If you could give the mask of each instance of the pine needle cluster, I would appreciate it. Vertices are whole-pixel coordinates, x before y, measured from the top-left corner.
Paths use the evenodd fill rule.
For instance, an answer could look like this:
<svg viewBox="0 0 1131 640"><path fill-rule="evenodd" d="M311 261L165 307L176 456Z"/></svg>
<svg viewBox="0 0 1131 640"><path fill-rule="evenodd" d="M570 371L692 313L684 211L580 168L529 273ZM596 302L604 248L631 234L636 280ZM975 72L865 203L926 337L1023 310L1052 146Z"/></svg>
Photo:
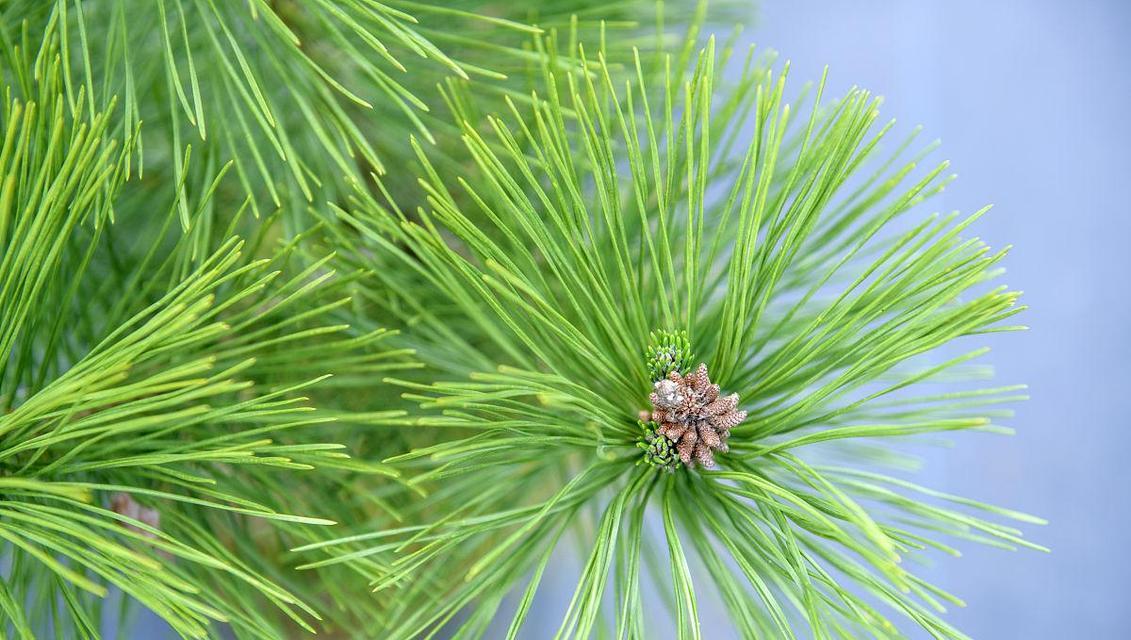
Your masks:
<svg viewBox="0 0 1131 640"><path fill-rule="evenodd" d="M965 638L942 614L960 599L924 579L910 560L957 553L961 542L1041 549L1011 523L1040 524L1038 518L923 487L908 479L901 441L958 431L998 432L1022 386L985 386L980 335L1013 329L1019 294L995 283L1005 255L967 234L979 216L925 214L929 199L953 179L914 133L893 143L894 126L879 119L879 100L862 89L829 99L823 80L795 91L775 56L709 34L740 12L740 3L539 1L516 7L486 0L12 1L0 5L0 136L0 637L96 637L128 626L139 605L159 615L182 637L282 638L312 633L359 637L521 637L540 619L557 621L557 637L703 637L701 599L719 598L741 637L898 637L919 628L938 638ZM574 597L557 609L536 597L553 558L579 559Z"/></svg>

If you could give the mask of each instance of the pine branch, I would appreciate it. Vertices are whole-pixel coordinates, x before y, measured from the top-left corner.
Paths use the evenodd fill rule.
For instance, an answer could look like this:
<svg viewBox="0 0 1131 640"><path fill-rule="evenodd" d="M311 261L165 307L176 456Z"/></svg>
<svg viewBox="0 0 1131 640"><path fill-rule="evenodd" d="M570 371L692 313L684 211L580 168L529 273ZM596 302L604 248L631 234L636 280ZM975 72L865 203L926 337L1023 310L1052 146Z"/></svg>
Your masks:
<svg viewBox="0 0 1131 640"><path fill-rule="evenodd" d="M891 124L878 126L878 100L859 89L825 105L823 81L796 108L786 103L786 77L750 53L736 82L724 82L713 39L683 75L677 66L653 80L638 57L628 60L636 78L616 80L606 51L579 47L576 66L542 69L546 80L529 108L512 101L505 115L458 120L472 177L450 177L418 146L425 206L412 215L361 190L337 216L376 252L397 254L440 299L432 325L461 326L458 349L435 334L422 333L417 355L457 375L426 384L393 377L420 406L419 428L432 430L438 442L388 460L426 492L397 529L376 521L374 530L297 548L327 555L307 567L357 563L392 602L390 637L428 636L466 611L460 634L477 636L479 620L495 617L507 593L519 598L512 631L524 620L541 571L564 531L575 530L588 557L558 637L584 637L612 618L620 638L650 627L640 604L641 560L667 549L670 574L650 578L671 585L672 624L681 637L699 637L697 611L703 577L691 575L695 552L743 631L750 634L791 637L801 627L816 637L898 634L890 611L940 637L965 637L942 619L943 601L961 602L914 574L903 559L931 548L951 552L947 537L1039 549L998 518L1040 523L1036 518L937 493L930 502L915 484L858 467L879 456L838 464L842 442L875 442L959 430L998 430L991 405L1015 399L1014 388L928 391L982 351L940 362L933 353L956 340L999 329L1017 311L1017 294L990 284L1004 255L962 235L983 211L961 220L917 215L918 206L948 183L945 163L919 171L919 157L880 154ZM723 394L737 392L744 419L721 445L717 471L642 466L640 414L665 393L643 353L653 329L683 329ZM378 273L367 286L397 299L404 289ZM674 447L701 430L666 430ZM660 536L642 524L648 510L663 522ZM614 610L604 588L615 577Z"/></svg>
<svg viewBox="0 0 1131 640"><path fill-rule="evenodd" d="M530 69L536 69L547 55L529 50L531 36L558 29L571 42L611 31L626 47L652 48L668 29L659 23L659 36L637 37L639 22L651 14L650 2L635 0L605 5L598 19L589 3L540 2L517 7L480 0L464 3L258 0L231 3L208 0L113 1L91 0L21 1L7 2L0 15L5 43L36 49L53 44L64 61L66 100L74 110L79 91L85 92L88 109L109 112L112 100L124 106L115 127L125 141L145 122L143 140L127 164L128 171L157 176L160 180L202 190L217 168L236 158L227 186L249 196L255 216L283 207L289 234L309 226L303 212L309 204L342 199L371 172L382 174L413 159L403 143L410 131L434 145L455 133L441 113L445 105L435 87L449 77L480 80L464 85L484 107L499 103L499 96L525 97ZM193 171L182 157L184 147L193 144L200 169ZM181 200L179 223L187 230L191 212Z"/></svg>
<svg viewBox="0 0 1131 640"><path fill-rule="evenodd" d="M980 215L924 215L924 204L953 179L914 133L897 142L866 90L828 99L824 80L793 95L774 56L702 35L709 25L734 24L734 4L618 2L175 0L139 2L13 0L0 7L0 66L5 86L0 129L0 636L100 637L109 608L148 607L183 637L277 638L299 634L483 637L505 622L511 639L542 615L537 597L552 557L577 550L579 575L556 637L702 637L703 597L718 597L743 637L895 637L921 629L935 637L965 638L942 614L961 599L923 580L910 561L957 553L961 543L1039 549L1016 526L1041 519L918 485L903 442L934 442L959 431L1000 432L1024 386L989 386L980 335L1011 330L1019 294L996 284L1005 255L968 236Z"/></svg>
<svg viewBox="0 0 1131 640"><path fill-rule="evenodd" d="M171 249L163 262L154 258L164 243L159 233L144 254L135 255L107 246L132 147L109 140L105 112L87 116L82 89L74 111L67 106L59 56L41 55L36 63L25 57L29 92L5 105L0 173L5 176L0 251L0 396L6 411L0 418L0 555L4 556L3 626L19 635L98 636L101 598L113 587L165 618L183 637L204 637L222 620L243 637L280 637L291 624L312 630L321 589L274 575L287 564L286 547L310 539L303 529L333 524L333 520L304 514L329 512L319 495L293 495L288 485L317 467L331 484L359 476L396 476L384 465L349 459L343 445L321 441L318 434L334 415L316 412L304 396L330 373L342 373L342 384L412 366L405 353L383 348L389 331L354 332L331 317L349 301L323 259L295 269L297 239L256 260L244 241L231 236L201 255L198 244L209 236L176 231L176 188L170 188L162 230L174 229ZM84 294L106 287L120 295L88 304ZM368 415L374 424L396 419L396 411ZM260 523L282 525L240 541ZM203 193L192 221L199 222L208 193Z"/></svg>

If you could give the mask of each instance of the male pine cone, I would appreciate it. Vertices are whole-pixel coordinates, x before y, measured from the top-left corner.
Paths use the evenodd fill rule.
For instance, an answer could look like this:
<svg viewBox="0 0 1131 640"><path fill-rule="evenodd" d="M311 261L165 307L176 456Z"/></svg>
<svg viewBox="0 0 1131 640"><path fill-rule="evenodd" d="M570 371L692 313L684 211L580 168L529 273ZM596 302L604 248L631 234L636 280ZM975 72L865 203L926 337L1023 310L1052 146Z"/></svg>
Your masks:
<svg viewBox="0 0 1131 640"><path fill-rule="evenodd" d="M705 467L714 466L714 451L727 452L727 441L731 429L746 418L748 412L737 409L739 399L737 394L720 397L720 387L710 381L706 364L701 363L694 372L682 375L677 371L670 372L666 378L655 383L650 398L653 409L650 419L658 425L656 432L673 442L680 460L689 468L697 463Z"/></svg>

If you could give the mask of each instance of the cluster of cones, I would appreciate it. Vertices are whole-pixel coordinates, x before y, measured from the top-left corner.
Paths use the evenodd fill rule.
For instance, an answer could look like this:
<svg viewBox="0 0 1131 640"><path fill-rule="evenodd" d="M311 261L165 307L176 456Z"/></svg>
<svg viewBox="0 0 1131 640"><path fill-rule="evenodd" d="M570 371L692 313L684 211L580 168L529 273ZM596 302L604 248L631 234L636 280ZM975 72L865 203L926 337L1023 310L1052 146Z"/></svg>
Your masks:
<svg viewBox="0 0 1131 640"><path fill-rule="evenodd" d="M747 413L737 409L739 399L737 394L721 396L720 386L711 382L706 365L701 363L696 370L685 375L673 370L665 378L655 382L650 398L652 409L649 419L656 424L656 433L671 441L681 462L689 468L697 464L707 467L714 466L714 452L726 452L730 430L746 419Z"/></svg>

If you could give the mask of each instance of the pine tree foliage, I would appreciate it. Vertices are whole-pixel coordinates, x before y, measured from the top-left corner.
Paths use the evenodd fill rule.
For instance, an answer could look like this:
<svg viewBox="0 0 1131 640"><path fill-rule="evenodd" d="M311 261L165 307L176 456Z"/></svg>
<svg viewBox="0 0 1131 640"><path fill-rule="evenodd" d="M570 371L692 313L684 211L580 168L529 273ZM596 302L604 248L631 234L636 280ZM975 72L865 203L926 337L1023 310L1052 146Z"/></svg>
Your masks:
<svg viewBox="0 0 1131 640"><path fill-rule="evenodd" d="M5 177L0 233L0 305L4 320L0 342L0 407L0 537L4 542L5 581L0 590L0 610L15 636L97 637L101 609L95 602L112 586L160 615L185 637L203 636L213 621L224 621L247 637L280 637L282 617L306 628L319 615L275 575L287 546L305 539L301 527L332 525L333 520L305 515L319 509L317 495L288 495L287 484L314 468L352 474L392 474L384 466L349 459L342 445L292 433L307 431L332 417L315 413L303 393L328 373L367 378L396 368L397 352L383 347L388 331L352 334L331 316L348 301L323 260L307 265L293 258L301 238L270 248L262 236L247 242L222 230L210 254L196 254L195 237L176 232L176 188L169 188L164 212L149 202L147 211L173 239L141 238L144 253L136 256L115 241L115 228L141 219L114 219L119 203L135 214L123 192L132 138L124 145L108 137L109 113L88 115L81 88L73 111L67 106L59 56L48 49L25 61L23 88L9 87L0 170ZM119 494L157 510L159 525L116 512L112 503ZM257 540L231 540L247 532L252 519L287 525L278 531L264 529ZM204 192L191 208L197 221L210 194ZM262 612L263 602L278 608L279 616Z"/></svg>
<svg viewBox="0 0 1131 640"><path fill-rule="evenodd" d="M525 93L523 78L539 58L529 47L530 35L559 31L570 42L611 32L619 47L655 48L668 37L661 12L655 34L644 35L637 25L655 15L647 1L627 0L611 3L539 1L511 9L487 0L443 2L347 0L341 1L254 0L234 2L211 0L13 0L0 9L9 41L43 36L54 41L70 73L65 75L67 100L73 106L78 89L84 89L91 109L103 109L113 100L124 105L118 128L123 137L133 136L140 122L146 122L130 168L136 172L163 171L173 183L205 186L218 167L235 158L231 188L246 192L256 214L283 207L291 230L301 230L307 204L338 200L370 171L381 173L406 161L404 138L410 131L435 145L447 122L433 114L443 107L435 86L448 77L487 80L470 84L482 104L491 105L502 95ZM192 172L181 157L183 147L195 144L198 170ZM677 4L668 19L678 20L689 14ZM188 227L188 209L180 206L181 224Z"/></svg>
<svg viewBox="0 0 1131 640"><path fill-rule="evenodd" d="M618 83L600 49L566 72L548 68L534 103L485 120L457 119L475 178L444 175L420 148L425 204L412 213L362 192L337 216L368 238L391 238L451 308L443 322L464 327L461 351L440 343L438 361L469 351L471 375L423 384L393 377L420 406L419 428L437 431L440 442L389 459L430 496L418 503L419 524L364 532L300 549L328 553L312 566L354 562L400 607L389 637L426 637L467 611L457 636L478 637L492 620L509 617L509 638L522 628L548 562L562 541L576 535L585 563L557 636L587 637L602 625L617 637L649 637L668 627L683 637L701 637L697 600L707 584L723 598L742 637L897 635L893 612L937 637L965 637L939 616L956 597L924 581L902 560L928 550L956 553L951 539L1035 549L1008 520L1040 520L927 489L860 464L882 458L895 438L960 430L998 431L996 404L1016 399L1018 387L933 390L983 352L980 348L941 360L921 357L960 338L1009 329L1018 294L993 283L1005 252L961 236L982 212L963 218L915 213L950 180L944 162L916 171L924 154L906 155L912 139L883 152L890 125L878 125L878 100L860 89L826 103L821 82L799 108L786 103L786 74L747 54L738 80L726 81L712 40L686 76L670 70L652 87L638 56L629 63L637 76ZM640 465L642 436L637 417L648 405L655 364L640 355L655 327L679 327L725 392L737 392L750 418L734 428L716 469L659 473L664 464ZM644 582L672 585L662 605L643 604ZM657 461L646 439L644 457ZM381 239L372 251L392 249ZM854 451L836 445L867 443Z"/></svg>
<svg viewBox="0 0 1131 640"><path fill-rule="evenodd" d="M735 48L740 3L539 1L296 0L12 0L0 6L0 452L0 637L102 637L110 628L126 634L138 605L160 616L181 637L527 637L539 619L558 619L557 637L702 637L703 599L720 600L741 637L896 637L919 628L936 637L963 638L941 615L957 598L919 576L914 565L970 542L1039 549L1015 527L1040 519L916 485L901 445L955 431L997 432L1023 388L987 386L979 335L1012 329L1018 294L996 284L1004 254L967 235L978 216L926 215L929 199L952 180L914 133L893 143L894 126L879 123L879 100L860 89L829 100L823 81L795 92L773 54ZM581 561L572 600L559 610L537 597L546 577L572 555ZM694 461L692 437L718 439ZM724 41L704 34L720 23L731 31Z"/></svg>

